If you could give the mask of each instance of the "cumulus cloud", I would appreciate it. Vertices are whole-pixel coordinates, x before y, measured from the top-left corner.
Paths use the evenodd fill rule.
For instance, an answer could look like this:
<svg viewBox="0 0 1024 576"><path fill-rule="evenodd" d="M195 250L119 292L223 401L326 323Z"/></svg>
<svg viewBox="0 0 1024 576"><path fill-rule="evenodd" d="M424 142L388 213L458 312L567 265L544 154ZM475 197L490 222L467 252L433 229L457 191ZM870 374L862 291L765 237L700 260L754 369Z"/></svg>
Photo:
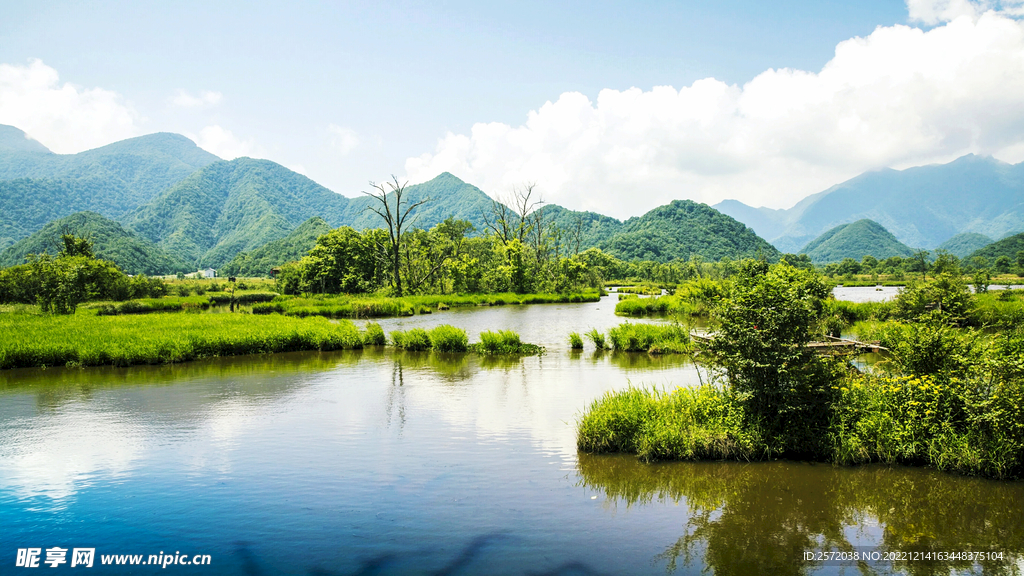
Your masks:
<svg viewBox="0 0 1024 576"><path fill-rule="evenodd" d="M261 155L261 150L252 139L242 139L236 136L230 131L218 125L211 125L203 128L197 136L192 137L198 146L211 153L226 160L231 160L242 156L255 157Z"/></svg>
<svg viewBox="0 0 1024 576"><path fill-rule="evenodd" d="M176 94L171 100L172 104L179 107L190 108L201 108L213 106L219 103L223 98L222 93L213 91L203 91L197 95L193 95L183 90L178 90Z"/></svg>
<svg viewBox="0 0 1024 576"><path fill-rule="evenodd" d="M802 197L870 169L945 161L969 152L989 154L1016 162L1024 158L1024 26L1004 14L987 10L926 31L902 25L877 28L870 36L840 42L833 58L819 72L768 69L743 86L730 85L709 77L677 90L672 87L601 91L594 102L580 93L567 93L529 113L524 124L478 123L466 134L446 134L433 152L406 160L407 175L417 183L447 170L493 194L527 181L536 182L548 201L618 216L635 215L675 198L688 198L710 203L732 197L754 205L789 206Z"/></svg>
<svg viewBox="0 0 1024 576"><path fill-rule="evenodd" d="M330 135L331 146L339 155L344 156L348 154L360 144L360 140L357 133L353 130L349 128L336 125L332 123L328 127L328 132Z"/></svg>
<svg viewBox="0 0 1024 576"><path fill-rule="evenodd" d="M0 123L16 126L55 152L62 153L74 153L140 134L140 116L117 92L96 88L86 88L67 82L61 84L57 71L34 58L26 65L0 64Z"/></svg>

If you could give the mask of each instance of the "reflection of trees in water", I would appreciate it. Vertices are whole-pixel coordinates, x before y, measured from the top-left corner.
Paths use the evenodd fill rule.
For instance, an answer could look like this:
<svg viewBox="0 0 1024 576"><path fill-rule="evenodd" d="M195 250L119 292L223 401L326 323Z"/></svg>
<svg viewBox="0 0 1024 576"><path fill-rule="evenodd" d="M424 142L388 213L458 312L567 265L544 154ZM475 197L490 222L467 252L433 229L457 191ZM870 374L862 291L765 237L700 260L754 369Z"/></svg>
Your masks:
<svg viewBox="0 0 1024 576"><path fill-rule="evenodd" d="M390 427L395 406L397 402L397 408L399 428L399 435L404 429L406 420L405 409L405 394L403 370L403 364L399 359L395 359L392 367L391 384L388 388L385 410L387 425Z"/></svg>
<svg viewBox="0 0 1024 576"><path fill-rule="evenodd" d="M408 572L411 564L416 564L415 573L428 574L432 576L444 576L479 573L481 565L487 566L487 549L500 547L515 538L502 533L490 533L475 537L440 568L427 572L422 562L428 554L406 554L384 553L362 561L357 569L351 572L337 572L320 567L309 569L307 573L312 576L339 576L346 574L365 576L380 574L400 574ZM241 572L247 576L262 576L273 572L264 569L261 561L246 542L236 542L235 555L241 563ZM604 574L581 562L568 562L543 572L525 572L534 576L597 576Z"/></svg>
<svg viewBox="0 0 1024 576"><path fill-rule="evenodd" d="M231 384L219 387L202 397L203 402L225 398L257 398L262 400L280 396L294 390L298 380L293 376L328 371L342 365L358 363L364 356L363 350L338 352L302 352L224 357L174 364L113 367L22 369L0 371L0 395L27 392L35 395L37 407L43 411L52 411L70 402L90 401L97 391L120 388L141 388L199 382L208 380Z"/></svg>
<svg viewBox="0 0 1024 576"><path fill-rule="evenodd" d="M1024 549L1024 484L960 477L925 469L876 467L836 468L827 465L781 462L751 464L729 463L668 463L645 465L630 456L579 454L579 472L582 485L605 492L608 498L630 506L660 500L685 501L691 510L684 534L658 557L673 571L681 558L685 565L700 557L704 565L716 574L803 574L822 564L802 561L804 551L853 550L847 529L870 523L881 525L880 541L875 542L870 533L856 546L877 544L880 552L984 550L1009 552L1009 559L977 563L985 574L1017 574L1016 563ZM969 561L864 564L856 568L865 574L897 570L912 574L948 574L973 568Z"/></svg>

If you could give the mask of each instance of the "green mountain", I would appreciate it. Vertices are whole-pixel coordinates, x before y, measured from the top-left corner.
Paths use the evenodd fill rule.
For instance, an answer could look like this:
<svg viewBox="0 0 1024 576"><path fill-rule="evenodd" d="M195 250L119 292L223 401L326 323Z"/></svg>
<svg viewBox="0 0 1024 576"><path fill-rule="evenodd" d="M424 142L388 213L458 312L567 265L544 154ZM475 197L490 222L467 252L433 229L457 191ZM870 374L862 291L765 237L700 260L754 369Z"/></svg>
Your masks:
<svg viewBox="0 0 1024 576"><path fill-rule="evenodd" d="M194 263L201 268L220 268L239 253L253 250L271 241L283 238L303 222L318 214L329 222L344 222L349 200L290 170L271 161L240 158L235 160L216 162L197 171L124 218L125 224L185 261Z"/></svg>
<svg viewBox="0 0 1024 576"><path fill-rule="evenodd" d="M572 239L572 233L579 225L580 239L580 251L593 247L597 247L621 231L623 226L622 222L611 217L587 211L573 211L557 205L553 204L543 207L544 218L547 223L558 227L562 232L562 242L568 246Z"/></svg>
<svg viewBox="0 0 1024 576"><path fill-rule="evenodd" d="M345 225L360 229L383 226L380 216L367 209L379 202L368 196L349 198L335 193L307 178L271 161L240 158L232 161L220 161L202 168L123 219L125 224L182 259L202 267L223 267L239 253L253 251L271 242L285 238L302 223L313 217L320 217L332 228ZM482 191L446 173L428 182L407 187L403 199L411 203L430 198L429 202L415 209L406 225L429 228L449 217L466 219L482 230L482 215L492 202Z"/></svg>
<svg viewBox="0 0 1024 576"><path fill-rule="evenodd" d="M190 139L174 134L154 134L127 140L77 154L65 155L54 154L30 140L21 131L9 126L2 126L0 132L0 250L42 228L47 222L84 210L97 212L109 218L119 219L199 168L217 160L215 156L200 149Z"/></svg>
<svg viewBox="0 0 1024 576"><path fill-rule="evenodd" d="M250 252L244 252L237 255L227 264L218 271L221 276L235 276L252 277L269 275L271 269L287 262L298 260L307 254L314 246L317 238L331 230L330 225L320 217L313 217L303 223L284 238L270 242Z"/></svg>
<svg viewBox="0 0 1024 576"><path fill-rule="evenodd" d="M688 259L692 256L698 256L710 260L718 260L724 257L735 258L764 256L770 259L777 259L780 255L776 249L740 222L706 205L687 200L676 200L668 204L654 209L640 217L633 217L623 223L621 230L599 245L602 249L622 259L639 259L665 262L678 258Z"/></svg>
<svg viewBox="0 0 1024 576"><path fill-rule="evenodd" d="M870 255L880 259L896 256L907 257L912 255L915 251L898 241L894 235L877 223L866 218L852 223L836 226L808 243L800 252L808 255L815 264L824 264L841 261L848 257L859 261L865 256Z"/></svg>
<svg viewBox="0 0 1024 576"><path fill-rule="evenodd" d="M715 207L749 225L783 251L792 252L812 239L838 225L868 218L889 229L903 244L932 249L958 233L972 232L998 238L1024 230L1024 163L1010 165L991 158L968 155L947 164L915 167L902 170L885 169L866 173L806 198L789 210L755 209L736 201L724 201Z"/></svg>
<svg viewBox="0 0 1024 576"><path fill-rule="evenodd" d="M1015 262L1017 257L1017 253L1024 250L1024 233L1020 233L1015 235L1004 238L996 242L990 244L972 253L970 257L980 256L986 258L991 264L998 258L1002 256L1008 256L1010 260Z"/></svg>
<svg viewBox="0 0 1024 576"><path fill-rule="evenodd" d="M55 255L58 249L60 235L64 230L93 239L93 253L99 258L112 261L127 273L154 275L195 271L191 265L175 258L151 242L125 229L119 224L94 212L80 212L51 222L30 236L19 241L0 253L0 268L24 263L26 255L46 253Z"/></svg>
<svg viewBox="0 0 1024 576"><path fill-rule="evenodd" d="M987 236L975 233L960 233L939 245L935 250L944 250L962 259L967 257L976 251L992 243L994 241Z"/></svg>

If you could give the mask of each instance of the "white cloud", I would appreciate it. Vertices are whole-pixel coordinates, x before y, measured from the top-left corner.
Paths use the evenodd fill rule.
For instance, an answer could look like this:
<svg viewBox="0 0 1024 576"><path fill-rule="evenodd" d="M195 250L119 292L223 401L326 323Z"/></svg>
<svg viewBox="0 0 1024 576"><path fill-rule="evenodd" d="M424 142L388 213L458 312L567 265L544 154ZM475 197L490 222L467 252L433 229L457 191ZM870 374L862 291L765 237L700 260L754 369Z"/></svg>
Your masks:
<svg viewBox="0 0 1024 576"><path fill-rule="evenodd" d="M1024 15L1024 0L905 0L908 10L909 20L931 25L952 21L959 17L977 18L981 13L992 12L1007 16L1019 16Z"/></svg>
<svg viewBox="0 0 1024 576"><path fill-rule="evenodd" d="M178 90L176 94L171 100L172 104L179 107L192 108L202 108L217 105L223 98L222 93L213 91L202 91L199 95L194 96L184 90Z"/></svg>
<svg viewBox="0 0 1024 576"><path fill-rule="evenodd" d="M332 123L328 127L328 132L330 135L331 147L342 156L347 155L361 143L357 133L353 130L349 128L336 125Z"/></svg>
<svg viewBox="0 0 1024 576"><path fill-rule="evenodd" d="M55 152L62 153L76 153L140 134L140 116L118 93L100 88L86 88L69 83L60 84L57 71L37 59L31 59L27 65L0 64L0 123L16 126Z"/></svg>
<svg viewBox="0 0 1024 576"><path fill-rule="evenodd" d="M218 125L212 125L203 128L197 137L190 136L201 148L226 160L231 160L242 156L257 157L262 155L261 150L252 138L244 140L236 136L230 131Z"/></svg>
<svg viewBox="0 0 1024 576"><path fill-rule="evenodd" d="M638 214L678 197L711 203L731 197L756 205L787 206L801 198L869 169L946 161L969 152L999 155L1020 154L1024 135L1024 26L1005 15L990 11L925 31L907 26L879 27L869 37L848 39L837 46L834 58L817 73L790 69L768 70L741 87L709 78L680 89L659 86L651 90L601 90L595 102L578 93L565 93L528 114L525 124L515 127L500 123L478 123L466 134L447 134L433 152L406 160L406 170L412 182L421 182L447 170L493 194L533 180L548 201L622 217Z"/></svg>

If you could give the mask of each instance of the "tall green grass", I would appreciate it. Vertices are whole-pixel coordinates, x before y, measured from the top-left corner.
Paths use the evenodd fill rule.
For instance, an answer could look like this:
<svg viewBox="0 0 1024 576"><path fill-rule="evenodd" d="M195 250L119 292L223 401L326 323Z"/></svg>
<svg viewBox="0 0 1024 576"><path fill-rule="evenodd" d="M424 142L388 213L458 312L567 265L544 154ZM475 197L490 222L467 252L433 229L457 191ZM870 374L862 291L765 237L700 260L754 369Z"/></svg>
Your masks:
<svg viewBox="0 0 1024 576"><path fill-rule="evenodd" d="M442 352L464 352L468 350L468 338L466 332L459 328L449 325L439 325L429 331L429 336L432 348Z"/></svg>
<svg viewBox="0 0 1024 576"><path fill-rule="evenodd" d="M952 472L1005 479L1024 477L1024 385L1018 372L1016 377L987 380L941 376L852 376L838 387L835 404L820 407L829 413L829 424L820 453L809 455L815 459L842 465L874 462L925 465ZM667 393L654 389L634 388L608 393L593 402L577 421L577 446L585 452L620 452L636 454L643 460L768 459L786 452L781 439L767 437L729 390L710 385L680 389Z"/></svg>
<svg viewBox="0 0 1024 576"><path fill-rule="evenodd" d="M454 295L423 295L398 298L371 296L331 296L321 295L310 297L278 297L275 302L280 303L286 315L299 316L322 316L334 318L367 318L407 316L430 313L435 310L457 307L514 305L575 302L595 302L600 300L600 290L588 290L580 293L562 294L515 294L511 293Z"/></svg>
<svg viewBox="0 0 1024 576"><path fill-rule="evenodd" d="M387 340L384 332L381 326L374 322L368 322L365 327L365 329L362 337L364 345L382 346L386 344Z"/></svg>
<svg viewBox="0 0 1024 576"><path fill-rule="evenodd" d="M579 333L575 332L571 332L569 335L569 342L571 349L576 350L583 349L584 345L583 339Z"/></svg>
<svg viewBox="0 0 1024 576"><path fill-rule="evenodd" d="M636 454L645 461L668 459L753 459L762 456L763 450L759 437L743 427L743 410L726 390L708 385L697 388L679 388L671 392L632 387L618 392L609 392L592 403L579 420L577 426L577 447L584 452L622 452Z"/></svg>
<svg viewBox="0 0 1024 576"><path fill-rule="evenodd" d="M392 344L397 348L413 351L422 351L431 349L431 344L429 335L423 328L414 328L407 331L394 331L390 333Z"/></svg>
<svg viewBox="0 0 1024 576"><path fill-rule="evenodd" d="M332 323L324 319L300 319L277 316L256 316L245 314L190 315L168 314L97 316L78 314L71 316L26 315L0 314L0 368L71 365L114 365L151 364L187 361L205 357L304 350L332 350L362 347L359 331L349 322Z"/></svg>
<svg viewBox="0 0 1024 576"><path fill-rule="evenodd" d="M540 353L543 349L539 346L522 342L519 334L510 330L501 330L497 332L485 331L480 334L481 342L470 345L470 350L478 353L486 354L532 355Z"/></svg>
<svg viewBox="0 0 1024 576"><path fill-rule="evenodd" d="M687 353L691 351L691 345L689 333L685 328L677 324L647 324L626 322L610 329L609 337L615 350L623 351L636 351L654 353Z"/></svg>
<svg viewBox="0 0 1024 576"><path fill-rule="evenodd" d="M608 348L605 338L604 334L598 331L595 327L588 332L584 335L591 340L594 344L597 350L603 350Z"/></svg>

